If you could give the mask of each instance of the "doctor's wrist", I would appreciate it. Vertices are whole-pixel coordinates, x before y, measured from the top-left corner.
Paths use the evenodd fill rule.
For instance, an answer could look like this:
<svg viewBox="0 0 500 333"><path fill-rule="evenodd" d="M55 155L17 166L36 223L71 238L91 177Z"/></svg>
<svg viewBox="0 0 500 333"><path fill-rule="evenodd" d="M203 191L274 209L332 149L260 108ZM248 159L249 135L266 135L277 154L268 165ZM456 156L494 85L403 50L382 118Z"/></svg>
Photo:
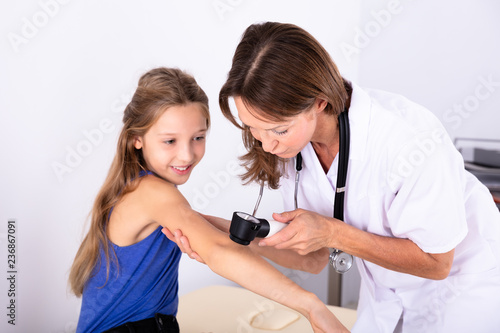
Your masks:
<svg viewBox="0 0 500 333"><path fill-rule="evenodd" d="M328 234L330 235L327 247L330 248L334 248L338 249L343 250L344 243L343 240L345 236L345 231L344 229L347 224L344 222L340 220L333 218L329 217L329 232Z"/></svg>

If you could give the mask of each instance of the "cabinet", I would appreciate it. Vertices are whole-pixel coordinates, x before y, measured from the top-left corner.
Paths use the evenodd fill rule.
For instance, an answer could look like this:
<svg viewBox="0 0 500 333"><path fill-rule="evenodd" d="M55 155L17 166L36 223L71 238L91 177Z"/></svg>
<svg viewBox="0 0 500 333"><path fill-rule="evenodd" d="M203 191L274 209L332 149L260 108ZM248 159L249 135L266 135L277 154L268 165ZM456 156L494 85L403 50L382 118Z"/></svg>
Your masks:
<svg viewBox="0 0 500 333"><path fill-rule="evenodd" d="M455 141L455 145L464 158L465 164L465 168L479 179L490 191L498 208L500 209L500 140L484 139L456 138Z"/></svg>

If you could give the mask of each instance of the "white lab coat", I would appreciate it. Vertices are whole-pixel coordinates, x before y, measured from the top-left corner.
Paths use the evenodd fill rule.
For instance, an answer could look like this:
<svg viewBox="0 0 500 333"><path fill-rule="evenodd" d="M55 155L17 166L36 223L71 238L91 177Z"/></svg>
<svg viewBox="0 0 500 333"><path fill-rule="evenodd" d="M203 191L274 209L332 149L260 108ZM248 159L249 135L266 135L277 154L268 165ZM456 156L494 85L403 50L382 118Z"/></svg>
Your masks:
<svg viewBox="0 0 500 333"><path fill-rule="evenodd" d="M376 235L411 239L426 253L443 253L455 249L454 261L449 277L440 281L426 279L389 270L358 258L357 263L362 278L357 321L352 332L427 332L500 332L500 215L487 188L464 169L462 157L457 151L439 121L431 112L399 95L373 90L364 90L354 84L349 116L351 135L349 164L344 214L346 223ZM332 217L337 173L338 155L326 175L310 143L302 152L303 164L298 192L298 207ZM281 187L285 210L293 210L295 162L292 158L287 165L288 176L282 178Z"/></svg>

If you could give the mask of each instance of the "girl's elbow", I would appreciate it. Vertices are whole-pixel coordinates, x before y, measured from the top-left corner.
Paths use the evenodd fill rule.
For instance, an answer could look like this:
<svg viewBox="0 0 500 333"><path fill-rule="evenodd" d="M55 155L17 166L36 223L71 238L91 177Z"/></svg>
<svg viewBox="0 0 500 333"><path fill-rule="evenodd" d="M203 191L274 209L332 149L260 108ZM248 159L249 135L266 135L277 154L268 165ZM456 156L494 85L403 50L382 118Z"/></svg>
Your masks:
<svg viewBox="0 0 500 333"><path fill-rule="evenodd" d="M328 262L328 261L325 262L317 263L314 268L308 271L308 272L316 275L322 272L323 270L326 266Z"/></svg>
<svg viewBox="0 0 500 333"><path fill-rule="evenodd" d="M218 267L221 263L221 248L222 247L217 244L212 244L208 251L207 251L202 255L201 256L202 259L209 268L216 273L218 273Z"/></svg>
<svg viewBox="0 0 500 333"><path fill-rule="evenodd" d="M303 270L310 273L314 274L318 274L323 271L323 270L327 265L329 261L329 252L328 248L324 248L315 252L310 255L305 257L304 269Z"/></svg>

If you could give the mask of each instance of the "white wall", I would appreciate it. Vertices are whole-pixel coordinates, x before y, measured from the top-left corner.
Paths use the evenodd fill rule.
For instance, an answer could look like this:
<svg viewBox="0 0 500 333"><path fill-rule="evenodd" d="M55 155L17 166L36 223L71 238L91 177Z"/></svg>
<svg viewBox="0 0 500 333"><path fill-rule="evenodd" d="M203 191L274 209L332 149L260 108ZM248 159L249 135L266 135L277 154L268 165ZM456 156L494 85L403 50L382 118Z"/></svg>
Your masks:
<svg viewBox="0 0 500 333"><path fill-rule="evenodd" d="M143 72L157 66L174 66L191 71L210 97L213 122L205 158L181 192L202 212L229 218L234 210L252 211L258 191L255 186L242 187L233 169L241 146L240 134L220 114L217 103L218 92L227 74L233 52L244 29L251 23L269 20L296 23L312 33L331 53L344 75L365 85L403 93L431 108L442 118L447 109L473 95L481 77L500 81L498 34L500 26L496 19L500 7L496 1L441 1L439 5L431 1L399 1L402 10L352 57L346 55L346 44L354 45L357 32L374 20L372 12L388 8L389 1L255 1L233 0L189 1L108 1L28 0L0 4L0 119L3 138L0 172L0 264L5 275L0 280L0 330L4 332L74 332L80 301L70 294L67 287L68 270L84 233L85 222L93 200L104 178L113 155L121 121L121 113ZM480 101L478 108L446 125L454 135L481 136L500 139L495 125L499 124L498 107L500 94L496 85L489 97ZM228 283L204 266L182 257L180 273L180 294L185 293L206 285ZM7 273L8 223L10 219L16 219L16 273ZM294 280L321 294L327 277L287 272ZM266 191L258 215L265 216L282 209L281 200L276 192ZM16 300L16 326L7 324L10 300ZM15 298L8 296L10 274L16 276Z"/></svg>
<svg viewBox="0 0 500 333"><path fill-rule="evenodd" d="M492 0L469 1L465 0L451 1L420 1L402 0L387 20L378 19L389 22L371 37L359 54L359 81L361 85L379 88L400 93L426 106L436 114L445 126L452 138L465 138L469 137L500 140L500 22L498 18L500 14L500 2ZM370 28L378 10L389 10L391 1L377 0L361 11L360 27L369 31L378 31Z"/></svg>

